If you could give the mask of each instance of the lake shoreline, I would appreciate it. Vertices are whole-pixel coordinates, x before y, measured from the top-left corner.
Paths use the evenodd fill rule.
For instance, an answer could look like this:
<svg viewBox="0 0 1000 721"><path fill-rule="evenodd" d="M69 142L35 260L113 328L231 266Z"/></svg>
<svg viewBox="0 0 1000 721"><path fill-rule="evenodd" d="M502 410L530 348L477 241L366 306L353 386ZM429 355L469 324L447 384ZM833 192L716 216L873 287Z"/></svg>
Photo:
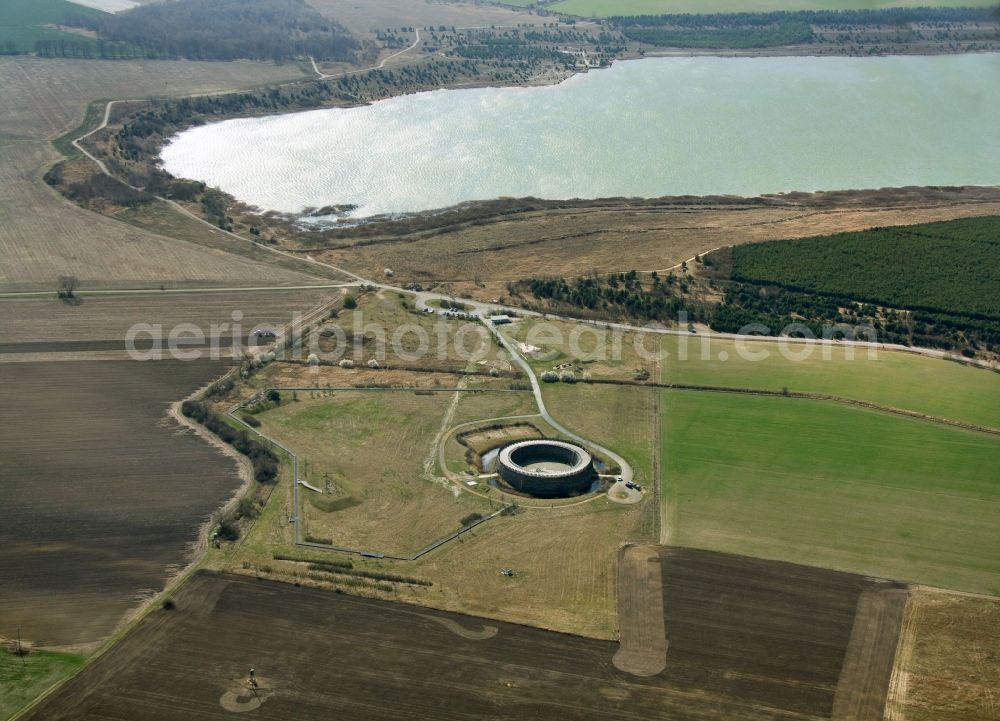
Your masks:
<svg viewBox="0 0 1000 721"><path fill-rule="evenodd" d="M812 57L802 62L783 63L780 58L659 58L657 63L618 63L600 74L545 79L518 92L490 83L399 95L375 102L312 110L273 114L265 118L219 120L169 136L159 155L167 172L218 187L261 213L334 224L340 219L356 224L393 216L410 217L472 202L501 198L567 199L776 196L781 193L910 187L995 186L998 180L987 168L997 140L977 119L984 111L978 76L992 71L1000 54L957 56L953 59ZM774 94L793 86L808 97L799 107L783 108ZM857 132L859 124L883 129L874 135ZM740 114L729 112L734 87ZM906 116L903 126L891 118Z"/></svg>

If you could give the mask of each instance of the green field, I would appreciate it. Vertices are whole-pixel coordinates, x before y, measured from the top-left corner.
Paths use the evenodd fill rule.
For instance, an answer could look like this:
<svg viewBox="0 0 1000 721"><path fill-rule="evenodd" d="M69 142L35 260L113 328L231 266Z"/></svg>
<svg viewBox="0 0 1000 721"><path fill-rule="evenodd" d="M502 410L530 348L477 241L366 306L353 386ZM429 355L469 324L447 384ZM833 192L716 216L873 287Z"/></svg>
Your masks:
<svg viewBox="0 0 1000 721"><path fill-rule="evenodd" d="M543 384L544 399L547 409L554 419L571 431L620 454L633 466L637 481L644 483L652 479L653 414L655 410L656 390L648 388L610 385L568 384Z"/></svg>
<svg viewBox="0 0 1000 721"><path fill-rule="evenodd" d="M9 718L11 715L58 681L80 668L84 662L83 657L71 654L47 652L35 652L28 654L23 660L0 645L0 720Z"/></svg>
<svg viewBox="0 0 1000 721"><path fill-rule="evenodd" d="M4 0L0 9L0 52L8 53L19 52L34 52L36 41L50 40L83 43L96 46L96 41L84 35L45 27L47 25L64 25L67 14L100 14L100 11L73 4L65 0Z"/></svg>
<svg viewBox="0 0 1000 721"><path fill-rule="evenodd" d="M897 7L988 7L996 4L996 0L564 0L545 7L550 10L583 16L597 16L690 13L704 14L738 12L763 12L789 10L873 10ZM526 3L510 2L519 6Z"/></svg>
<svg viewBox="0 0 1000 721"><path fill-rule="evenodd" d="M668 539L674 544L789 561L969 591L1000 594L1000 529L995 522L1000 509L1000 438L820 401L666 390L662 430L663 498L667 505Z"/></svg>
<svg viewBox="0 0 1000 721"><path fill-rule="evenodd" d="M781 353L779 344L772 342L748 342L743 345L747 352L768 356L756 362L739 351L739 345L733 340L711 338L707 359L701 359L702 343L709 338L668 336L663 340L669 357L663 364L663 382L686 384L821 393L855 399L979 425L1000 428L1000 374L986 370L904 352L878 350L874 359L869 358L868 349L856 348L852 360L844 347L825 348L790 344L786 347L790 353L809 353L803 360L791 360ZM679 350L685 341L687 360L681 360Z"/></svg>

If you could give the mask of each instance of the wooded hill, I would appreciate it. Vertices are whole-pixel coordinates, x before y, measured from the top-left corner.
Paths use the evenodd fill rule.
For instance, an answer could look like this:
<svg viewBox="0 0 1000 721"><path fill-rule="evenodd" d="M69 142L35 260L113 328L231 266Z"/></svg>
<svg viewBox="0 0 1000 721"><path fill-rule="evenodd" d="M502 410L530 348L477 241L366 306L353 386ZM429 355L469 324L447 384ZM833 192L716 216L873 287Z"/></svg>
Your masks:
<svg viewBox="0 0 1000 721"><path fill-rule="evenodd" d="M76 12L67 16L67 23L96 32L104 40L141 47L147 57L185 58L200 60L222 60L245 59L283 61L311 56L319 60L349 60L361 45L342 26L324 16L301 0L176 0L172 2L145 5L117 14Z"/></svg>

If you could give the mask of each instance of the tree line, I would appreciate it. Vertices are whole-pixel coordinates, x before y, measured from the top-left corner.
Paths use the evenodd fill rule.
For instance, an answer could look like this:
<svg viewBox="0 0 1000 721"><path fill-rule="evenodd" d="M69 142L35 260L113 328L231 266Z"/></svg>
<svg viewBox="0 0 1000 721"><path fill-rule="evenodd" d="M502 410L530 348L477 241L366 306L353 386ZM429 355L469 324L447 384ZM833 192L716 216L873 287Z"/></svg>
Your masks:
<svg viewBox="0 0 1000 721"><path fill-rule="evenodd" d="M814 36L813 30L808 23L791 20L784 20L771 25L764 25L725 27L660 27L628 26L623 29L624 35L630 39L650 45L681 48L717 48L748 49L774 47L813 42Z"/></svg>
<svg viewBox="0 0 1000 721"><path fill-rule="evenodd" d="M187 400L182 403L182 413L188 418L202 425L226 443L232 446L239 452L250 459L253 467L255 480L261 483L271 483L276 480L279 469L278 458L270 448L259 441L250 437L246 431L237 430L223 419L221 415L213 411L203 401Z"/></svg>
<svg viewBox="0 0 1000 721"><path fill-rule="evenodd" d="M710 28L767 27L790 21L816 26L838 27L855 26L899 26L914 23L937 24L972 23L995 23L1000 21L1000 10L996 7L977 8L969 7L943 8L919 7L915 8L890 8L873 10L779 11L754 13L750 12L703 14L663 14L608 17L608 22L617 27L655 27L668 26L680 28Z"/></svg>
<svg viewBox="0 0 1000 721"><path fill-rule="evenodd" d="M557 308L561 306L587 311L595 317L612 318L631 318L669 322L677 320L681 312L685 312L691 321L704 319L704 303L684 296L690 289L688 277L669 273L665 278L653 271L646 280L634 270L601 276L594 274L568 280L561 277L535 278L509 284L508 291L516 297L527 291L536 299L548 301Z"/></svg>

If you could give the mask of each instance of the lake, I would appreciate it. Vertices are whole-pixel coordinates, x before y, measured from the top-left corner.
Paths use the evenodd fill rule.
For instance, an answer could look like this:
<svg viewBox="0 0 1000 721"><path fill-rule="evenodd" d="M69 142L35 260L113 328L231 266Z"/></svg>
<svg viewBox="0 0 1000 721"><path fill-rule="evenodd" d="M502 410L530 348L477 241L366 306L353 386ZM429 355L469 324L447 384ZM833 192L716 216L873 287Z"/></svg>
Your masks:
<svg viewBox="0 0 1000 721"><path fill-rule="evenodd" d="M261 209L297 213L308 207L353 204L355 217L436 209L471 200L529 196L552 199L640 196L732 194L750 196L766 193L927 185L994 185L1000 181L1000 53L925 57L845 58L658 58L616 63L612 68L576 75L556 86L441 90L398 97L357 108L320 110L212 123L179 133L162 151L163 166L173 175L201 180Z"/></svg>

